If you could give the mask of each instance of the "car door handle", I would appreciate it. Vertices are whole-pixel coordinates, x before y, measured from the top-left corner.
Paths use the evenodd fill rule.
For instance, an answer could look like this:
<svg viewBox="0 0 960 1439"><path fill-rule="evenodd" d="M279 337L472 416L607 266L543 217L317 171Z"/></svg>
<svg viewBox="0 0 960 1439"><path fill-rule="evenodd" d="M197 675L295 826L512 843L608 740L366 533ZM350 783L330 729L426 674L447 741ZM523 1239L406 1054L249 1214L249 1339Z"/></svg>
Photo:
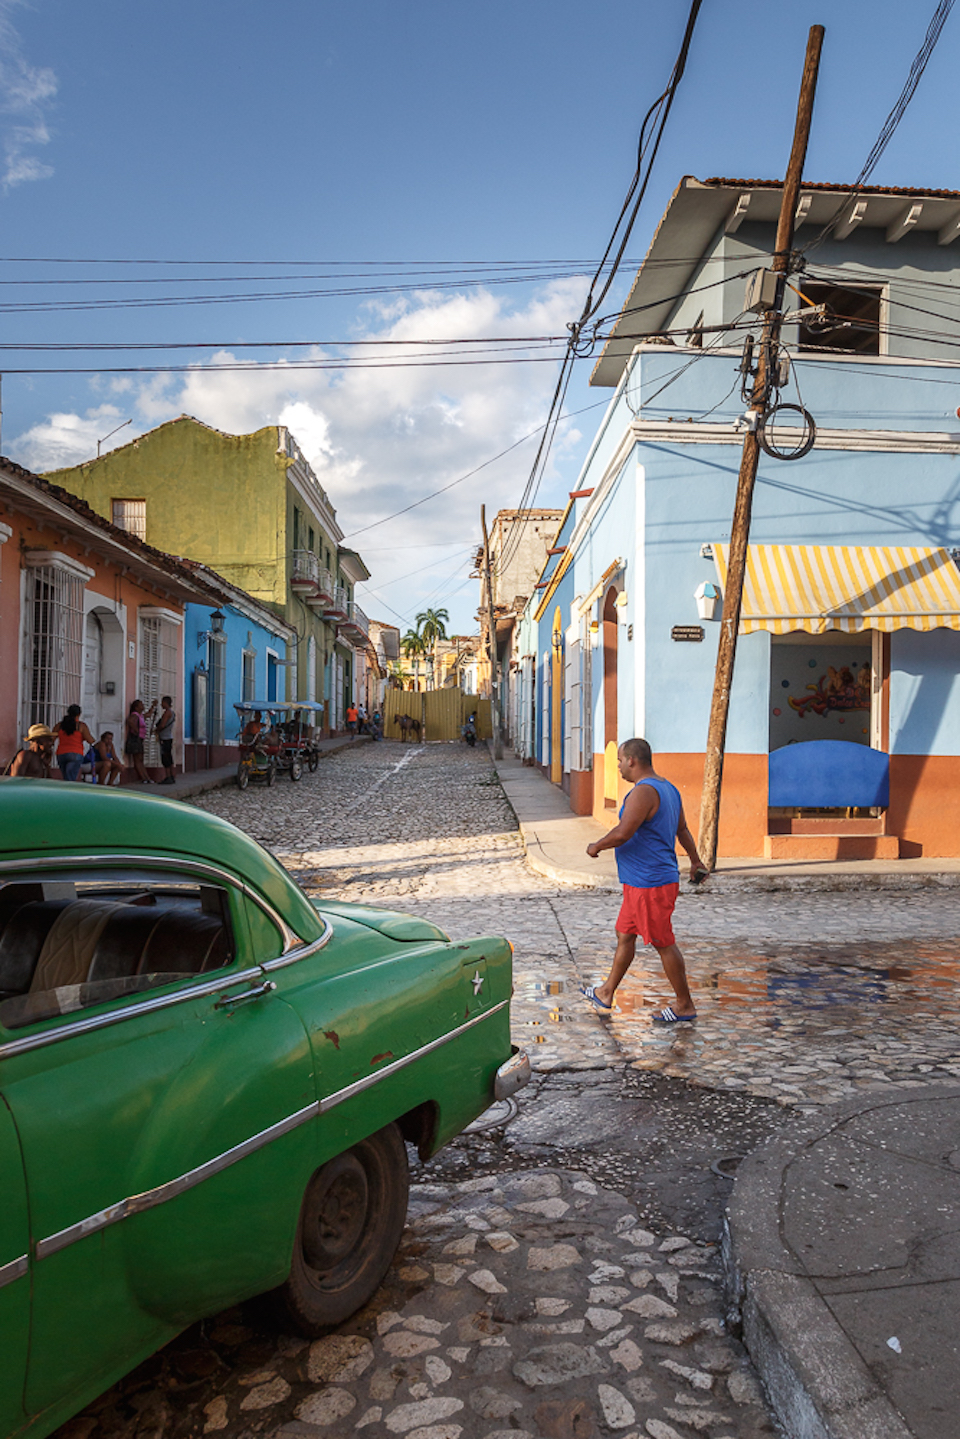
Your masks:
<svg viewBox="0 0 960 1439"><path fill-rule="evenodd" d="M230 1007L258 999L276 990L277 986L273 980L264 980L262 983L238 994L223 995L216 1002L213 1008L218 1009Z"/></svg>

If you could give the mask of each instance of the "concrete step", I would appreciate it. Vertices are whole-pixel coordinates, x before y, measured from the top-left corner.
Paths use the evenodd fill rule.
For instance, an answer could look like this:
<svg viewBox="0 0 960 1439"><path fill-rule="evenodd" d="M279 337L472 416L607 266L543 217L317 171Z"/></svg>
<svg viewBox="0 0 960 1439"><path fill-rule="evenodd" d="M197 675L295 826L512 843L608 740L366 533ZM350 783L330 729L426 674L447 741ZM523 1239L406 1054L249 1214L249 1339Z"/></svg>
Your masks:
<svg viewBox="0 0 960 1439"><path fill-rule="evenodd" d="M900 858L900 839L895 835L857 834L845 830L832 833L809 833L767 834L764 843L764 858L776 860L813 860L817 861L860 860L894 860Z"/></svg>

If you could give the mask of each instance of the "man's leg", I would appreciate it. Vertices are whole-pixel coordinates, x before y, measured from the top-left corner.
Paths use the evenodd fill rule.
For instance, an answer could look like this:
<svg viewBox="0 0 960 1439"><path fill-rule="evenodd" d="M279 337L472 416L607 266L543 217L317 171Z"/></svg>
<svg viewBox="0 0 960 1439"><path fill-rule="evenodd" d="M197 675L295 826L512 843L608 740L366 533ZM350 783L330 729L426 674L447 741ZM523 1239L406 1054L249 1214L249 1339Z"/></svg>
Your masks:
<svg viewBox="0 0 960 1439"><path fill-rule="evenodd" d="M603 1004L612 1005L615 993L635 957L637 935L617 932L617 945L614 958L607 978L602 985L595 986L594 993Z"/></svg>
<svg viewBox="0 0 960 1439"><path fill-rule="evenodd" d="M666 977L674 991L676 1000L672 1007L677 1014L694 1014L696 1010L688 985L684 959L680 950L676 943L664 948L657 948Z"/></svg>

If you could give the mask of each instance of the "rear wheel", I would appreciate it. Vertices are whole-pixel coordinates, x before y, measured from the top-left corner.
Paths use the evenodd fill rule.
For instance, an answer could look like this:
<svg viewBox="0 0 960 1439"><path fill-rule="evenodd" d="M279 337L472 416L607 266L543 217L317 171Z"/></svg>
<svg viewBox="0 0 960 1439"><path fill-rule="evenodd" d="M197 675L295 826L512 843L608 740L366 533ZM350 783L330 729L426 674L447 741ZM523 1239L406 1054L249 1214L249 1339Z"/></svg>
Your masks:
<svg viewBox="0 0 960 1439"><path fill-rule="evenodd" d="M241 762L238 767L236 778L236 784L241 790L245 790L248 786L249 780L249 768L245 763Z"/></svg>
<svg viewBox="0 0 960 1439"><path fill-rule="evenodd" d="M266 773L266 784L270 787L274 786L276 781L276 765L271 762L268 767Z"/></svg>
<svg viewBox="0 0 960 1439"><path fill-rule="evenodd" d="M397 1125L391 1124L317 1170L307 1187L302 1204L289 1279L275 1294L283 1310L302 1332L312 1337L345 1320L369 1300L383 1280L399 1244L407 1212L409 1173L405 1147Z"/></svg>
<svg viewBox="0 0 960 1439"><path fill-rule="evenodd" d="M290 764L290 775L291 781L299 781L302 776L302 765L299 758L293 758Z"/></svg>
<svg viewBox="0 0 960 1439"><path fill-rule="evenodd" d="M308 758L308 766L311 773L316 771L319 763L319 753L316 749L312 749L309 753Z"/></svg>

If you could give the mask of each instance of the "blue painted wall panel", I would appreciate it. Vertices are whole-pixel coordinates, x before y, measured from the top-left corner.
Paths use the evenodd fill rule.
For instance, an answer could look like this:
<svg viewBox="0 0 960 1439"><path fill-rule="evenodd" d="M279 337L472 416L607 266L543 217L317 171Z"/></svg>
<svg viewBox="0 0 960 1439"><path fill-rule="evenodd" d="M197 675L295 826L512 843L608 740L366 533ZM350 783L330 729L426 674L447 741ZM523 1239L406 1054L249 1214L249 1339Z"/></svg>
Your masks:
<svg viewBox="0 0 960 1439"><path fill-rule="evenodd" d="M948 629L925 632L902 630L891 635L890 720L890 752L894 754L960 755L960 633Z"/></svg>

